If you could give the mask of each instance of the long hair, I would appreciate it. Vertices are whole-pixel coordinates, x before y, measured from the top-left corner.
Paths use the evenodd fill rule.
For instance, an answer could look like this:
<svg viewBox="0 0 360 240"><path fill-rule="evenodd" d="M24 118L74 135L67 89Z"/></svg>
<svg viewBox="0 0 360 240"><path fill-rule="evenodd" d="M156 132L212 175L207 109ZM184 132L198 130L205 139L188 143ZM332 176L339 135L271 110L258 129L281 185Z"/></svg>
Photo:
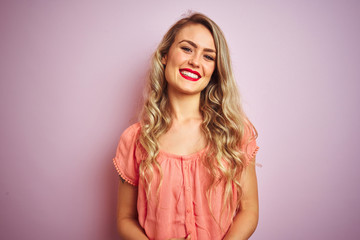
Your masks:
<svg viewBox="0 0 360 240"><path fill-rule="evenodd" d="M245 162L245 153L241 151L239 147L244 140L243 138L246 127L251 126L256 138L257 134L241 108L237 87L233 76L228 46L221 30L216 23L201 13L195 13L176 22L167 32L153 55L146 88L147 93L141 115L140 114L141 132L139 138L139 142L147 153L145 159L140 163L139 170L140 179L144 184L148 199L155 170L162 176L161 168L156 159L159 153L159 145L158 140L160 136L168 131L172 122L170 105L167 90L167 84L164 73L165 69L161 60L168 52L178 32L185 26L189 24L201 24L209 30L213 37L216 49L216 66L208 85L201 93L200 110L203 120L201 128L209 147L206 155L203 160L204 164L208 170L211 182L207 196L211 200L211 188L223 181L225 182L224 203L223 209L228 206L232 213L239 206L241 193L240 178ZM235 193L239 196L236 205L232 202ZM232 191L236 188L236 193Z"/></svg>

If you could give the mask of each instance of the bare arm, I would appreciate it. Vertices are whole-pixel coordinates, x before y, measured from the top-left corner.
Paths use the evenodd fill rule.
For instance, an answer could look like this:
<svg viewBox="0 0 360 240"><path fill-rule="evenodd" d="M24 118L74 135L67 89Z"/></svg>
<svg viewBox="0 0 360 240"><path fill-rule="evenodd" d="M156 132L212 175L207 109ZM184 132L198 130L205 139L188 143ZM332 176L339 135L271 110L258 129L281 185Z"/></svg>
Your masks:
<svg viewBox="0 0 360 240"><path fill-rule="evenodd" d="M120 178L118 190L117 215L117 227L119 235L122 240L146 240L148 239L138 221L137 206L137 188L131 185Z"/></svg>
<svg viewBox="0 0 360 240"><path fill-rule="evenodd" d="M243 171L241 180L243 193L241 197L240 210L234 218L233 223L231 227L223 240L244 240L249 239L255 230L257 226L258 222L259 211L258 200L258 194L257 181L255 167L255 158Z"/></svg>

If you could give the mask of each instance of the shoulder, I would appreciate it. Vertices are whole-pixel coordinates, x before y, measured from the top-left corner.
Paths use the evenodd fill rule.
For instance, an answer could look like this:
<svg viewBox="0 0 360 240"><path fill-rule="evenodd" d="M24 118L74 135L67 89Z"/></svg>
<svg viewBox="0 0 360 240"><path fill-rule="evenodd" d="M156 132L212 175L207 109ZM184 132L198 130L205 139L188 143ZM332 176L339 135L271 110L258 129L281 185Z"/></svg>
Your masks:
<svg viewBox="0 0 360 240"><path fill-rule="evenodd" d="M124 151L129 152L131 149L138 162L145 158L146 154L145 155L146 151L144 148L140 143L140 140L139 140L141 132L141 126L140 122L138 122L129 126L129 127L125 129L120 138L119 145L118 147L120 151Z"/></svg>
<svg viewBox="0 0 360 240"><path fill-rule="evenodd" d="M121 135L118 146L118 152L127 152L131 149L135 149L137 145L139 138L140 132L141 126L140 128L140 123L136 123L129 126L129 127L125 129Z"/></svg>
<svg viewBox="0 0 360 240"><path fill-rule="evenodd" d="M246 165L248 165L250 161L254 160L255 156L257 153L259 149L259 147L256 140L258 135L256 130L254 126L249 122L247 122L244 126L244 128L241 142L241 146L240 148L245 154Z"/></svg>
<svg viewBox="0 0 360 240"><path fill-rule="evenodd" d="M139 122L138 122L131 125L124 130L121 136L121 140L124 141L131 141L138 138L139 137L140 129L141 131L141 126Z"/></svg>
<svg viewBox="0 0 360 240"><path fill-rule="evenodd" d="M125 129L122 135L133 135L138 133L139 132L140 132L141 127L140 122L136 122Z"/></svg>
<svg viewBox="0 0 360 240"><path fill-rule="evenodd" d="M244 125L244 128L242 138L242 143L245 143L249 141L254 140L257 138L257 132L254 126L250 122L246 122Z"/></svg>

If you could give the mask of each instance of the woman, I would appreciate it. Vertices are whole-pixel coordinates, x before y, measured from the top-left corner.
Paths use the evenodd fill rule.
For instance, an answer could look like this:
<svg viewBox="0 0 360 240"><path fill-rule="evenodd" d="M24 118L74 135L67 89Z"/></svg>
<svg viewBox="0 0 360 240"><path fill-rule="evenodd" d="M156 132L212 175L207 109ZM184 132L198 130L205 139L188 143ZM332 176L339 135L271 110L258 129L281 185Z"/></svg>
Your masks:
<svg viewBox="0 0 360 240"><path fill-rule="evenodd" d="M258 149L255 140L258 134L241 109L236 86L232 73L228 48L222 32L214 22L202 14L194 14L175 23L165 35L154 55L148 81L147 94L140 121L126 129L121 137L116 155L113 161L121 179L118 192L118 208L117 217L119 234L124 239L248 239L256 229L258 218L258 198L255 168L255 155Z"/></svg>

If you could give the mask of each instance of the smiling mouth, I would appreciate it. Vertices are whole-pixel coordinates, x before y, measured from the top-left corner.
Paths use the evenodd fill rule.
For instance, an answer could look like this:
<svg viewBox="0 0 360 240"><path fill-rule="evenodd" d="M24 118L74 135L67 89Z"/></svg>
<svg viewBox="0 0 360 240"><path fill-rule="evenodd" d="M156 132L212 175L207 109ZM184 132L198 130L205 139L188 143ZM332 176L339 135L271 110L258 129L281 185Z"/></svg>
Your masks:
<svg viewBox="0 0 360 240"><path fill-rule="evenodd" d="M180 69L180 75L184 78L191 81L198 81L201 77L201 76L198 72L194 71L193 71L190 69Z"/></svg>

